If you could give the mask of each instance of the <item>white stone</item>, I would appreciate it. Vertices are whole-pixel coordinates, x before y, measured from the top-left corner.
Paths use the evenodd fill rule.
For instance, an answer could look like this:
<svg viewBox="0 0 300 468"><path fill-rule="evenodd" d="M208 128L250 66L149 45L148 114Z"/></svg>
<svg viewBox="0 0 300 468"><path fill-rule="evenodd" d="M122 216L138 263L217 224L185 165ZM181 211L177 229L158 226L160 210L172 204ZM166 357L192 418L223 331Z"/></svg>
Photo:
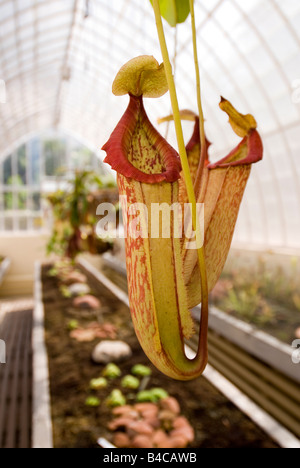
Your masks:
<svg viewBox="0 0 300 468"><path fill-rule="evenodd" d="M90 293L90 289L88 285L80 283L75 283L68 288L73 297L74 296L87 295Z"/></svg>
<svg viewBox="0 0 300 468"><path fill-rule="evenodd" d="M130 346L126 343L121 341L102 341L97 345L93 351L92 356L93 361L100 364L116 363L122 361L131 357L132 353Z"/></svg>

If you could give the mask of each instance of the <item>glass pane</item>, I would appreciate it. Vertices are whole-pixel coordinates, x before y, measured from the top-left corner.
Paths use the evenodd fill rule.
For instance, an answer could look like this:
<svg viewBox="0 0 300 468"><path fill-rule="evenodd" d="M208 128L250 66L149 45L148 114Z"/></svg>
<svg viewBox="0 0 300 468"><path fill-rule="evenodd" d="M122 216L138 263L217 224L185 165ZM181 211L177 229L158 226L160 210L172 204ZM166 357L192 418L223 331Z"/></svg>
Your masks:
<svg viewBox="0 0 300 468"><path fill-rule="evenodd" d="M30 156L31 162L30 160L31 173L30 175L31 179L31 183L34 185L38 185L40 182L40 140L38 139L33 139L30 143Z"/></svg>
<svg viewBox="0 0 300 468"><path fill-rule="evenodd" d="M19 230L22 230L23 231L27 230L27 217L20 217L19 220Z"/></svg>
<svg viewBox="0 0 300 468"><path fill-rule="evenodd" d="M27 164L26 157L26 146L24 145L18 149L17 154L18 177L20 182L20 185L25 185L26 183L26 168Z"/></svg>
<svg viewBox="0 0 300 468"><path fill-rule="evenodd" d="M27 193L25 192L19 192L17 195L17 207L15 207L19 210L26 210L27 206Z"/></svg>
<svg viewBox="0 0 300 468"><path fill-rule="evenodd" d="M54 176L58 175L60 171L65 167L66 163L66 141L57 139L55 140L49 140L44 142L45 171L47 176Z"/></svg>
<svg viewBox="0 0 300 468"><path fill-rule="evenodd" d="M13 208L13 194L12 192L8 192L4 194L4 210L12 210Z"/></svg>
<svg viewBox="0 0 300 468"><path fill-rule="evenodd" d="M10 183L12 175L12 159L11 154L4 162L3 172L4 184L5 185L10 185Z"/></svg>
<svg viewBox="0 0 300 468"><path fill-rule="evenodd" d="M13 229L13 219L10 217L6 217L4 221L4 229L7 231L12 231Z"/></svg>
<svg viewBox="0 0 300 468"><path fill-rule="evenodd" d="M93 167L93 152L87 148L80 145L77 145L72 148L71 153L71 160L70 164L72 169L85 169L83 168L89 169Z"/></svg>
<svg viewBox="0 0 300 468"><path fill-rule="evenodd" d="M33 192L32 200L33 210L36 211L40 211L41 209L41 194L39 192L35 192L34 194Z"/></svg>
<svg viewBox="0 0 300 468"><path fill-rule="evenodd" d="M36 217L34 217L32 223L34 231L35 230L41 230L44 226L44 222L42 217L40 216Z"/></svg>

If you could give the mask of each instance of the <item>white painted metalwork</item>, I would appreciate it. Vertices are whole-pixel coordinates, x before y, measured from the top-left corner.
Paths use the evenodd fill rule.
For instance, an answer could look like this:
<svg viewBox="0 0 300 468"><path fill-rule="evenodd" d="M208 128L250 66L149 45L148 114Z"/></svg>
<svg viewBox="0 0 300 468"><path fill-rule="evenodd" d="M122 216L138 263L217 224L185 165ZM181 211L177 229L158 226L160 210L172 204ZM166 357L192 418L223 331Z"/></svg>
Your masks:
<svg viewBox="0 0 300 468"><path fill-rule="evenodd" d="M129 59L140 54L151 54L161 59L152 11L149 0L0 0L0 161L34 133L55 128L86 142L95 150L101 148L121 116L127 103L127 98L115 98L111 92L111 84L118 69ZM300 23L300 2L296 0L209 0L204 2L200 0L196 2L200 59L203 76L203 87L207 134L214 144L211 150L213 159L223 156L237 140L226 122L226 117L218 108L219 96L224 95L245 113L250 112L257 118L265 146L265 160L254 168L242 208L234 241L249 246L300 248L300 242ZM191 34L188 23L179 26L176 76L181 107L196 110ZM147 100L146 105L152 120L170 111L169 97L156 100ZM174 31L166 25L167 37L172 51ZM171 128L170 139L174 143L174 134Z"/></svg>

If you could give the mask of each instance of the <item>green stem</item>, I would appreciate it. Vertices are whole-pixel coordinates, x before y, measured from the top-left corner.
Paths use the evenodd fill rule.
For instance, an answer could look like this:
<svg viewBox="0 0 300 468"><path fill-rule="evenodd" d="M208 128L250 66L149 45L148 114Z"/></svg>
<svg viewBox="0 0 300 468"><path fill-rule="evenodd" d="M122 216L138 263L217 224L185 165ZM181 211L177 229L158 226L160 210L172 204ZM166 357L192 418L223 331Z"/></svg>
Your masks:
<svg viewBox="0 0 300 468"><path fill-rule="evenodd" d="M176 77L176 73L177 57L178 39L178 30L176 25L175 29L174 40L174 56L173 60L174 74L174 80ZM165 139L167 140L169 133L171 120L168 120L167 122L167 126L165 135ZM171 108L170 114L172 114L172 110Z"/></svg>
<svg viewBox="0 0 300 468"><path fill-rule="evenodd" d="M201 177L205 163L206 155L206 141L204 123L204 116L202 103L201 92L201 83L199 63L198 57L197 40L196 23L195 19L194 0L189 0L190 4L191 19L192 29L193 43L193 47L195 67L196 76L197 94L197 100L199 116L200 126L201 151L201 158L200 163L199 176Z"/></svg>
<svg viewBox="0 0 300 468"><path fill-rule="evenodd" d="M186 185L189 203L192 205L192 220L193 228L196 233L197 246L201 246L201 232L199 224L199 220L197 214L197 209L196 198L189 166L182 128L180 113L175 83L164 31L161 15L159 0L153 0L153 6L155 14L156 23L160 45L164 63L169 89L175 125L177 139L184 177ZM198 257L201 276L202 304L201 333L202 337L205 337L205 331L207 326L208 304L208 290L206 264L205 257L204 248L203 246L198 248ZM199 347L199 351L204 349L205 343L202 342L201 336L200 335Z"/></svg>

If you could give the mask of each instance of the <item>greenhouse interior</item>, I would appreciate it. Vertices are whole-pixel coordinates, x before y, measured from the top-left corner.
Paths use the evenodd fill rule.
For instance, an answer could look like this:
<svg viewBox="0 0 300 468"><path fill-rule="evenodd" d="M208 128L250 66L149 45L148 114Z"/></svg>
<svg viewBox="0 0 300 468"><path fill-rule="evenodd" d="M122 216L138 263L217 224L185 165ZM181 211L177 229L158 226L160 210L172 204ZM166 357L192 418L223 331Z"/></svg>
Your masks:
<svg viewBox="0 0 300 468"><path fill-rule="evenodd" d="M103 461L128 462L112 450L157 450L158 461L175 461L182 448L193 458L200 448L300 448L300 0L5 0L0 2L0 448L99 448Z"/></svg>

